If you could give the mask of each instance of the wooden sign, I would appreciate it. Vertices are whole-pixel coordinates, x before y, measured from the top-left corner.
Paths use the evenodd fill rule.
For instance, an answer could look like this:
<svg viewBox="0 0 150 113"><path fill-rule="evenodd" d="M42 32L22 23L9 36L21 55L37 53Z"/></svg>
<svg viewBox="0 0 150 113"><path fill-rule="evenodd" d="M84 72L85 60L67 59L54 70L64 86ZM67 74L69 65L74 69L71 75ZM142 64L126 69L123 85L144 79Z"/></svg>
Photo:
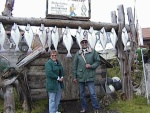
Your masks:
<svg viewBox="0 0 150 113"><path fill-rule="evenodd" d="M90 19L90 0L47 0L47 4L46 15L47 18L61 18L61 20L63 16L65 20L66 17L66 19L71 18L69 19L73 18L86 19Z"/></svg>

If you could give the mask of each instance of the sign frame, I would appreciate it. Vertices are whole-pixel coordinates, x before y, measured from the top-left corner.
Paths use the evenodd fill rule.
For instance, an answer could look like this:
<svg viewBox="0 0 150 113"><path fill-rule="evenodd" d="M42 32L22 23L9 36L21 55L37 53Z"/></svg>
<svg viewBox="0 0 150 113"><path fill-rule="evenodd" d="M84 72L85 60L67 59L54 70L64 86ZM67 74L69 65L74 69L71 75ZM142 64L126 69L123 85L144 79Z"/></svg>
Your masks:
<svg viewBox="0 0 150 113"><path fill-rule="evenodd" d="M46 0L46 18L51 19L62 19L73 20L71 19L80 20L89 20L91 17L91 0L63 0L65 1L61 0ZM71 7L74 7L75 4L75 9L76 13L75 13L73 8ZM71 11L72 10L74 11Z"/></svg>

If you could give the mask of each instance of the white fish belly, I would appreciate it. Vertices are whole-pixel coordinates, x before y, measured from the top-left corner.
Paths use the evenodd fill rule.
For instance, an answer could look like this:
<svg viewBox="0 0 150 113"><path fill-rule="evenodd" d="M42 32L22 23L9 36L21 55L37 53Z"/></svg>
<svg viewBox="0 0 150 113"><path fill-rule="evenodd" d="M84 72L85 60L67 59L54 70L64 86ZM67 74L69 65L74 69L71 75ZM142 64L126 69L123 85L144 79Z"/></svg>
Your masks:
<svg viewBox="0 0 150 113"><path fill-rule="evenodd" d="M57 51L58 41L59 43L59 38L58 34L54 33L52 33L52 42L56 51Z"/></svg>

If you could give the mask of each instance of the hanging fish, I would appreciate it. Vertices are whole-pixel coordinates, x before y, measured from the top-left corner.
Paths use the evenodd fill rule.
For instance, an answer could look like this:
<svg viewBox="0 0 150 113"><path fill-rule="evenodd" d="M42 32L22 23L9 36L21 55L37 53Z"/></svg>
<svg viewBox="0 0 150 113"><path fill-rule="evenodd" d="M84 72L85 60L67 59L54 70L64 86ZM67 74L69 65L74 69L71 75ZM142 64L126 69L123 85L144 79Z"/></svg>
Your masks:
<svg viewBox="0 0 150 113"><path fill-rule="evenodd" d="M96 46L95 44L95 49L98 53L99 52L103 50L100 40L100 39L97 39Z"/></svg>
<svg viewBox="0 0 150 113"><path fill-rule="evenodd" d="M48 51L49 53L51 50L52 40L52 36L50 28L49 27L46 29L47 39L47 43L49 48Z"/></svg>
<svg viewBox="0 0 150 113"><path fill-rule="evenodd" d="M118 38L114 28L112 28L110 34L110 39L113 46L114 51L115 49Z"/></svg>
<svg viewBox="0 0 150 113"><path fill-rule="evenodd" d="M79 46L80 49L81 47L80 40L81 42L81 40L84 36L84 30L79 26L76 32L76 41Z"/></svg>
<svg viewBox="0 0 150 113"><path fill-rule="evenodd" d="M58 43L60 39L58 31L58 28L55 26L52 30L52 44L53 44L56 51L57 51L57 49Z"/></svg>
<svg viewBox="0 0 150 113"><path fill-rule="evenodd" d="M126 28L124 27L122 30L122 35L121 39L122 37L122 42L124 46L124 51L128 50L127 49L127 43L129 38L128 35Z"/></svg>
<svg viewBox="0 0 150 113"><path fill-rule="evenodd" d="M7 35L4 28L3 24L0 22L0 51L3 51L1 52L5 51L4 47L3 47L5 40L5 39L7 36Z"/></svg>
<svg viewBox="0 0 150 113"><path fill-rule="evenodd" d="M31 24L27 24L27 27L26 25L25 30L24 37L29 47L28 52L31 52L32 50L32 48L31 47L34 35L33 31L30 25Z"/></svg>
<svg viewBox="0 0 150 113"><path fill-rule="evenodd" d="M40 24L42 25L40 26L38 34L42 45L45 49L46 47L46 32L44 24Z"/></svg>
<svg viewBox="0 0 150 113"><path fill-rule="evenodd" d="M94 29L92 29L94 28L90 26L90 29L88 31L88 41L92 49L93 48L94 50L96 42L97 41Z"/></svg>
<svg viewBox="0 0 150 113"><path fill-rule="evenodd" d="M16 51L19 51L19 49L18 45L21 38L22 37L19 30L18 26L15 22L11 29L11 38L12 38L14 42L16 47L15 48Z"/></svg>
<svg viewBox="0 0 150 113"><path fill-rule="evenodd" d="M100 30L100 41L103 49L103 53L107 52L106 51L105 48L106 48L107 40L107 35L105 30L104 27Z"/></svg>
<svg viewBox="0 0 150 113"><path fill-rule="evenodd" d="M71 53L70 52L71 48L73 44L73 40L71 35L70 30L68 27L66 27L63 33L63 44L66 48L68 52L66 56L67 57L72 57Z"/></svg>

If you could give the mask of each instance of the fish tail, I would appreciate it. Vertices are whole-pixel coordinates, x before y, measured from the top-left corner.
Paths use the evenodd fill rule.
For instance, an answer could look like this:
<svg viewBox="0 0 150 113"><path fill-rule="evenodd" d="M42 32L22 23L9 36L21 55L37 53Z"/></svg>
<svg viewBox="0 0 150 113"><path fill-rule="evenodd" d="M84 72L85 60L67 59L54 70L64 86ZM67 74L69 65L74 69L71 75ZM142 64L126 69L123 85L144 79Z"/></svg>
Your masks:
<svg viewBox="0 0 150 113"><path fill-rule="evenodd" d="M124 51L128 50L127 49L126 45L124 48Z"/></svg>
<svg viewBox="0 0 150 113"><path fill-rule="evenodd" d="M15 51L19 51L19 47L17 46L16 45Z"/></svg>
<svg viewBox="0 0 150 113"><path fill-rule="evenodd" d="M115 51L116 51L116 48L114 46L112 50Z"/></svg>
<svg viewBox="0 0 150 113"><path fill-rule="evenodd" d="M69 51L66 56L67 57L72 57L71 53Z"/></svg>
<svg viewBox="0 0 150 113"><path fill-rule="evenodd" d="M51 50L50 46L48 49L48 52L52 51Z"/></svg>
<svg viewBox="0 0 150 113"><path fill-rule="evenodd" d="M31 52L32 50L32 48L30 48L29 47L28 52Z"/></svg>
<svg viewBox="0 0 150 113"><path fill-rule="evenodd" d="M102 53L105 54L106 52L105 48Z"/></svg>
<svg viewBox="0 0 150 113"><path fill-rule="evenodd" d="M0 50L0 51L4 52L5 50L2 46Z"/></svg>
<svg viewBox="0 0 150 113"><path fill-rule="evenodd" d="M56 51L58 51L56 47L55 50Z"/></svg>

